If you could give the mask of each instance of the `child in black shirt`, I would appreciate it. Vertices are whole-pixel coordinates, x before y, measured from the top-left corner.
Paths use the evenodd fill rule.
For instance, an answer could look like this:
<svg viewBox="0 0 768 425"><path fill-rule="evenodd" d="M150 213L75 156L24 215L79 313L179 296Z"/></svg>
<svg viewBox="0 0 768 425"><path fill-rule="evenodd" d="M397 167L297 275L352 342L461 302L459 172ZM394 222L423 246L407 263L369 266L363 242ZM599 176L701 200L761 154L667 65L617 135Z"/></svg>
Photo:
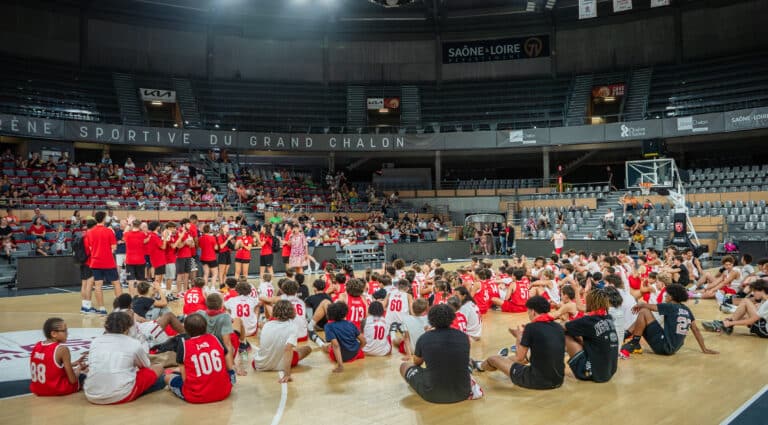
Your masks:
<svg viewBox="0 0 768 425"><path fill-rule="evenodd" d="M515 360L498 355L489 357L483 362L471 360L470 365L479 372L500 370L509 376L514 384L528 389L553 389L561 386L564 378L564 360L565 346L564 329L547 313L551 310L549 300L541 296L532 296L526 303L527 312L532 323L509 330L518 342ZM530 366L526 357L530 349Z"/></svg>
<svg viewBox="0 0 768 425"><path fill-rule="evenodd" d="M566 349L570 358L568 363L576 378L582 380L591 380L595 382L608 382L616 372L618 359L616 355L619 343L613 320L607 312L610 305L609 297L607 291L603 289L594 289L587 294L586 299L587 312L585 316L565 323L565 339Z"/></svg>
<svg viewBox="0 0 768 425"><path fill-rule="evenodd" d="M641 302L635 305L631 311L638 313L637 319L629 330L633 335L631 340L623 345L621 349L622 354L628 357L630 353L641 353L640 338L644 337L655 354L671 355L677 352L682 346L689 329L692 331L703 353L708 354L718 354L718 352L707 348L700 331L697 326L692 312L683 303L688 300L687 290L680 284L671 284L666 287L665 303L654 305ZM657 311L664 318L664 328L657 322L651 312Z"/></svg>

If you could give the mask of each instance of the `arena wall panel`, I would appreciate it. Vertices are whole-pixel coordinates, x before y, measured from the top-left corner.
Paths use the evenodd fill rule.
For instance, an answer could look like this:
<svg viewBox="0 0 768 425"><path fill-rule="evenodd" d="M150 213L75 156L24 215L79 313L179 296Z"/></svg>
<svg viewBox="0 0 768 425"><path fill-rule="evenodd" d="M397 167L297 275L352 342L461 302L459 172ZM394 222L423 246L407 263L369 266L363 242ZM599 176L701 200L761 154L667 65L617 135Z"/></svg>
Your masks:
<svg viewBox="0 0 768 425"><path fill-rule="evenodd" d="M622 68L672 62L675 60L675 40L674 19L671 15L641 20L596 26L557 30L555 44L557 71L563 73L598 71L614 68Z"/></svg>
<svg viewBox="0 0 768 425"><path fill-rule="evenodd" d="M721 54L733 54L739 52L748 52L768 46L768 26L764 24L768 13L768 2L763 0L758 0L750 2L734 4L726 7L697 9L684 12L682 16L682 29L683 57L686 59L708 57Z"/></svg>
<svg viewBox="0 0 768 425"><path fill-rule="evenodd" d="M543 75L551 74L552 66L551 58L538 58L531 59L508 61L449 64L442 65L442 76L445 81L460 80L497 79L508 77L517 77Z"/></svg>
<svg viewBox="0 0 768 425"><path fill-rule="evenodd" d="M336 40L329 42L328 51L329 70L328 80L333 81L412 81L435 80L435 72L436 48L434 40L392 41L346 41Z"/></svg>
<svg viewBox="0 0 768 425"><path fill-rule="evenodd" d="M88 25L89 42L88 47L88 59L91 65L135 71L143 71L181 75L195 75L204 76L206 71L206 33L160 28L149 28L140 26L96 20L89 20Z"/></svg>
<svg viewBox="0 0 768 425"><path fill-rule="evenodd" d="M33 9L11 4L4 4L0 10L0 51L16 56L41 58L47 60L78 63L80 53L79 18L76 13L67 13L57 10L43 10Z"/></svg>
<svg viewBox="0 0 768 425"><path fill-rule="evenodd" d="M268 80L315 81L323 81L323 53L321 40L261 40L232 36L216 36L214 40L215 60L213 66L213 73L216 78L233 79L239 76L244 79Z"/></svg>

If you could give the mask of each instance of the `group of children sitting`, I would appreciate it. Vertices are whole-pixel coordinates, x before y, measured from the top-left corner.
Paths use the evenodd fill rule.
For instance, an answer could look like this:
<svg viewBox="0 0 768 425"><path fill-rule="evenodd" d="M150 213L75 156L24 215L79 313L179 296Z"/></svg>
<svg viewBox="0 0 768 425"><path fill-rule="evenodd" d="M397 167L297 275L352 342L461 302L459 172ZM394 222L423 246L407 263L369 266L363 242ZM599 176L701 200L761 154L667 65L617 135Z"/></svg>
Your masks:
<svg viewBox="0 0 768 425"><path fill-rule="evenodd" d="M215 402L228 396L238 375L245 375L248 363L257 371L280 371L278 382L291 382L291 369L313 352L310 346L298 344L311 339L329 357L335 373L344 371L344 364L369 356L387 356L396 350L414 360L400 369L405 379L418 391L415 376L421 376L418 387L424 389L420 340L426 333L449 328L465 336L467 356L470 344L481 339L483 316L491 310L513 313L527 313L530 323L510 330L517 343L484 360L469 360L469 367L476 371L503 371L518 386L541 389L557 388L564 382L564 352L569 355L568 363L576 379L606 382L616 373L618 359L643 352L639 342L643 337L655 354L672 355L680 349L690 329L704 353L716 354L705 346L692 312L683 304L691 297L718 297L727 288L722 304L737 306L730 319L704 323L705 328L730 334L735 326L746 325L756 335L768 338L768 305L766 298L768 260L759 260L760 273L739 272L738 287L734 286L733 257L723 258L723 269L714 275L702 271L696 260L670 250L663 261L652 249L636 259L621 251L615 255L568 252L547 259L539 257L531 262L523 256L504 261L496 271L491 261L474 258L471 265L447 272L437 260L408 267L400 258L376 271L368 269L360 279L350 267L337 272L331 264L308 288L304 275L289 272L273 286L271 275L265 273L256 287L244 280L227 279L220 292L206 293L204 279L197 279L184 296L183 315L177 316L170 310L164 289L147 282L139 282L137 298L124 294L115 299L113 312L106 319L104 335L95 338L87 355L73 361L66 346L67 324L60 318L48 319L42 328L46 339L35 346L31 359L32 392L39 395L65 395L83 388L88 401L98 404L124 403L167 385L173 394L191 403ZM150 355L174 351L176 367L167 370L150 362ZM246 339L258 336L259 347L253 350ZM446 305L433 315L429 312L439 305ZM426 370L440 367L427 361Z"/></svg>

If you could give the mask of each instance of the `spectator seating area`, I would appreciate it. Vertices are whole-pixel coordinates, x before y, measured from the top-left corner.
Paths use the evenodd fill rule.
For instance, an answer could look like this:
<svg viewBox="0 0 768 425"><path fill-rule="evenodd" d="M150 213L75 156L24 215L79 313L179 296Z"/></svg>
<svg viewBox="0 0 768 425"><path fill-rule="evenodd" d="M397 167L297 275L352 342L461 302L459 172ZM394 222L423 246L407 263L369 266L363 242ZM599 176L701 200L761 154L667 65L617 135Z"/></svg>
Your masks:
<svg viewBox="0 0 768 425"><path fill-rule="evenodd" d="M647 118L661 118L749 108L768 105L768 56L765 51L751 54L690 63L682 65L658 66L654 68L647 110Z"/></svg>
<svg viewBox="0 0 768 425"><path fill-rule="evenodd" d="M246 131L313 133L340 132L346 124L346 86L305 83L272 83L248 81L202 80L194 80L193 85L204 124L208 129L236 129Z"/></svg>
<svg viewBox="0 0 768 425"><path fill-rule="evenodd" d="M533 80L525 79L506 81L444 83L439 86L425 85L419 87L421 95L422 122L429 132L437 128L442 132L489 130L494 127L499 130L553 126L562 126L565 108L571 79L567 78Z"/></svg>
<svg viewBox="0 0 768 425"><path fill-rule="evenodd" d="M758 165L746 166L740 166L698 169L688 170L689 179L686 185L686 190L690 193L729 192L739 192L768 190L768 165Z"/></svg>
<svg viewBox="0 0 768 425"><path fill-rule="evenodd" d="M121 119L111 74L107 72L95 71L82 71L75 67L61 64L35 61L31 62L2 56L3 65L0 69L0 113L68 120L75 120L114 123L120 123Z"/></svg>

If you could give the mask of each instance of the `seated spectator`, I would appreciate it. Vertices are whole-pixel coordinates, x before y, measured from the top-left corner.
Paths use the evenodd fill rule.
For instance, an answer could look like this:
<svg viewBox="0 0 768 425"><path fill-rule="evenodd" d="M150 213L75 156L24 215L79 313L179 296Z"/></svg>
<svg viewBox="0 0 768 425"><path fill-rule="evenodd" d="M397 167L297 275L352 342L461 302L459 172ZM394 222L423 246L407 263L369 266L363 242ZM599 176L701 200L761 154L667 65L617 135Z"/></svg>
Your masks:
<svg viewBox="0 0 768 425"><path fill-rule="evenodd" d="M549 227L549 225L550 225L548 216L542 211L539 216L538 219L537 223L538 227L545 228Z"/></svg>
<svg viewBox="0 0 768 425"><path fill-rule="evenodd" d="M125 162L124 164L124 168L126 169L130 169L131 171L135 170L136 166L131 157L127 157Z"/></svg>
<svg viewBox="0 0 768 425"><path fill-rule="evenodd" d="M604 215L601 221L603 226L603 228L613 228L615 224L615 217L614 213L611 208L608 208L608 210Z"/></svg>
<svg viewBox="0 0 768 425"><path fill-rule="evenodd" d="M626 219L624 223L624 230L625 230L631 233L634 229L635 228L636 222L632 214L629 214Z"/></svg>
<svg viewBox="0 0 768 425"><path fill-rule="evenodd" d="M655 208L654 204L652 203L650 199L645 199L642 209L646 212Z"/></svg>
<svg viewBox="0 0 768 425"><path fill-rule="evenodd" d="M39 238L45 238L46 228L42 223L41 217L32 218L34 219L27 232L30 240L33 240Z"/></svg>
<svg viewBox="0 0 768 425"><path fill-rule="evenodd" d="M609 240L616 240L617 238L613 231L609 229L606 233L605 237Z"/></svg>
<svg viewBox="0 0 768 425"><path fill-rule="evenodd" d="M628 210L632 210L637 209L639 202L629 191L620 201L620 203L623 207L623 213L626 214Z"/></svg>
<svg viewBox="0 0 768 425"><path fill-rule="evenodd" d="M101 160L101 164L106 165L110 165L112 164L112 160L110 157L109 153L107 153L105 152Z"/></svg>
<svg viewBox="0 0 768 425"><path fill-rule="evenodd" d="M80 169L78 164L76 163L72 163L69 167L66 175L77 179L80 175Z"/></svg>

